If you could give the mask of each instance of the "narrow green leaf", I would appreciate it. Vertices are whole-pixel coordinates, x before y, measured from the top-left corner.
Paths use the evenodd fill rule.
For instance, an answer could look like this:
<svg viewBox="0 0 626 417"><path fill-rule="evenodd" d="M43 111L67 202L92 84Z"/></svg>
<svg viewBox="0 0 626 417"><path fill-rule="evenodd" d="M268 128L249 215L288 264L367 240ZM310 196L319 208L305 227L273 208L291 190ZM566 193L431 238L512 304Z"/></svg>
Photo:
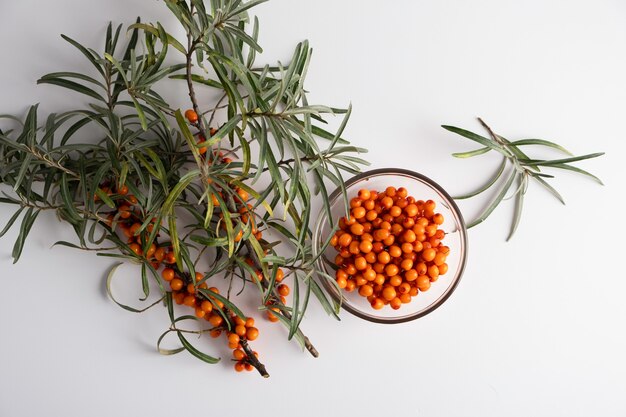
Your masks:
<svg viewBox="0 0 626 417"><path fill-rule="evenodd" d="M563 198L559 192L542 178L539 176L533 175L532 177L544 187L553 195L565 206L565 202Z"/></svg>
<svg viewBox="0 0 626 417"><path fill-rule="evenodd" d="M227 15L225 16L224 20L229 20L234 17L241 14L247 10L258 5L267 1L269 0L251 0L240 7L231 12Z"/></svg>
<svg viewBox="0 0 626 417"><path fill-rule="evenodd" d="M510 175L500 192L491 202L488 207L484 210L478 218L467 225L468 229L477 225L483 222L493 211L504 198L511 186L516 177L516 170L512 170Z"/></svg>
<svg viewBox="0 0 626 417"><path fill-rule="evenodd" d="M10 229L24 209L24 207L20 207L12 216L7 223L0 233L0 238L4 236Z"/></svg>
<svg viewBox="0 0 626 417"><path fill-rule="evenodd" d="M520 173L521 177L520 182L520 187L516 194L515 208L513 220L511 229L506 241L508 241L512 238L518 227L521 217L523 206L524 194L525 196L527 181L527 177Z"/></svg>
<svg viewBox="0 0 626 417"><path fill-rule="evenodd" d="M525 159L519 161L526 165L546 166L547 167L558 165L589 159L598 157L604 155L604 152L595 153L589 154L567 158L552 160L543 160Z"/></svg>
<svg viewBox="0 0 626 417"><path fill-rule="evenodd" d="M61 176L61 181L59 185L60 189L61 196L64 204L64 208L66 212L69 216L68 220L70 223L77 224L81 221L81 217L76 210L72 196L69 189L68 177L67 173L63 172Z"/></svg>
<svg viewBox="0 0 626 417"><path fill-rule="evenodd" d="M219 358L215 358L200 351L190 344L180 331L177 331L177 334L184 348L190 353L194 356L203 361L210 364L214 364L219 362L220 360Z"/></svg>
<svg viewBox="0 0 626 417"><path fill-rule="evenodd" d="M155 36L159 36L159 32L157 28L153 26L147 24L141 23L135 23L137 24L130 25L128 29L135 29L135 28L143 30L152 34ZM167 39L168 43L180 52L185 55L187 53L186 49L182 44L169 34L167 34Z"/></svg>
<svg viewBox="0 0 626 417"><path fill-rule="evenodd" d="M510 142L510 144L515 146L536 145L540 145L553 148L559 150L565 154L572 155L572 153L560 145L553 142L541 139L521 139L523 140L518 140Z"/></svg>
<svg viewBox="0 0 626 417"><path fill-rule="evenodd" d="M105 73L100 62L99 63L100 57L95 54L71 38L65 35L60 35L64 40L71 44L79 50L91 63L104 78Z"/></svg>
<svg viewBox="0 0 626 417"><path fill-rule="evenodd" d="M477 149L473 151L454 153L451 155L457 158L467 158L484 154L490 151L492 149L488 147L482 147L484 148Z"/></svg>
<svg viewBox="0 0 626 417"><path fill-rule="evenodd" d="M141 301L145 301L148 297L150 293L149 283L148 281L146 264L145 262L141 264L142 289L144 294L144 297L139 299Z"/></svg>
<svg viewBox="0 0 626 417"><path fill-rule="evenodd" d="M223 85L217 81L212 79L208 79L196 74L191 75L192 81L210 87L219 89L223 89ZM178 74L169 76L170 79L184 80L188 79L187 78L186 74Z"/></svg>
<svg viewBox="0 0 626 417"><path fill-rule="evenodd" d="M16 263L19 259L21 255L26 239L31 229L34 222L38 216L41 210L36 210L31 207L25 214L22 220L20 231L13 248L12 255L14 259L13 263Z"/></svg>
<svg viewBox="0 0 626 417"><path fill-rule="evenodd" d="M99 94L90 88L76 82L67 80L60 78L42 78L37 81L37 84L48 84L60 86L77 92L88 96L103 102L107 101Z"/></svg>
<svg viewBox="0 0 626 417"><path fill-rule="evenodd" d="M107 90L105 85L97 80L87 75L79 73L73 72L56 72L47 74L40 78L40 82L42 80L69 78L81 79L80 80L86 81L100 87L104 90Z"/></svg>
<svg viewBox="0 0 626 417"><path fill-rule="evenodd" d="M495 175L485 184L476 190L470 193L458 196L452 197L457 200L470 198L479 194L485 191L495 184L500 177L503 172L505 168L507 159L504 157Z"/></svg>
<svg viewBox="0 0 626 417"><path fill-rule="evenodd" d="M160 354L165 355L173 355L181 352L185 350L185 348L181 347L173 349L169 349L161 348L160 346L162 342L166 335L175 331L175 330L170 329L166 331L158 338L157 343L157 350Z"/></svg>
<svg viewBox="0 0 626 417"><path fill-rule="evenodd" d="M125 305L121 303L116 300L112 293L111 284L114 276L117 270L123 263L120 262L116 264L110 269L106 279L106 288L107 294L112 301L125 310L136 313L140 313L145 311L158 304L163 300L163 297L157 300L153 303L142 309L138 309Z"/></svg>
<svg viewBox="0 0 626 417"><path fill-rule="evenodd" d="M457 134L474 141L482 145L490 148L497 151L505 156L509 157L510 153L501 145L489 139L472 132L454 126L442 125L443 128L449 131Z"/></svg>
<svg viewBox="0 0 626 417"><path fill-rule="evenodd" d="M565 164L555 164L553 165L549 165L550 168L555 168L567 170L571 171L590 177L601 185L604 185L600 178L584 170L577 167Z"/></svg>
<svg viewBox="0 0 626 417"><path fill-rule="evenodd" d="M21 162L21 166L17 176L15 180L14 189L14 190L18 190L20 186L23 181L33 159L33 157L31 154L27 154L24 158L25 159Z"/></svg>
<svg viewBox="0 0 626 417"><path fill-rule="evenodd" d="M242 319L244 320L248 317L233 303L228 299L220 294L214 292L209 289L199 289L198 291L202 294L206 296L209 300L216 299L222 302L226 308Z"/></svg>
<svg viewBox="0 0 626 417"><path fill-rule="evenodd" d="M148 124L143 108L135 98L135 97L131 96L131 99L135 105L135 109L137 110L137 115L140 121L141 126L144 131L148 131Z"/></svg>

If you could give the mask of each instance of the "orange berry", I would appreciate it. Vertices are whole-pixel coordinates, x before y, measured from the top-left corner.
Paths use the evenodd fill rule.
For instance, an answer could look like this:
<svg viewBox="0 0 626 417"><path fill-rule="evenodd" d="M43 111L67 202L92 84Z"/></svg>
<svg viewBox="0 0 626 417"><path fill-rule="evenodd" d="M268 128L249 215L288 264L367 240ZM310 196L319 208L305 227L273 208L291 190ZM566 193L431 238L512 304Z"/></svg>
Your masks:
<svg viewBox="0 0 626 417"><path fill-rule="evenodd" d="M364 279L365 278L368 281L373 281L376 277L377 273L370 267L368 267L362 274Z"/></svg>
<svg viewBox="0 0 626 417"><path fill-rule="evenodd" d="M209 313L213 310L213 306L211 302L207 300L203 300L205 301L202 301L200 307L205 313Z"/></svg>
<svg viewBox="0 0 626 417"><path fill-rule="evenodd" d="M269 311L267 311L267 316L268 320L272 322L276 322L279 321L278 317L277 317Z"/></svg>
<svg viewBox="0 0 626 417"><path fill-rule="evenodd" d="M360 271L366 269L368 264L365 258L361 256L359 257L357 257L354 261L355 268Z"/></svg>
<svg viewBox="0 0 626 417"><path fill-rule="evenodd" d="M258 338L259 333L258 329L254 327L251 327L247 329L246 334L246 338L251 341L253 341Z"/></svg>
<svg viewBox="0 0 626 417"><path fill-rule="evenodd" d="M175 272L173 269L169 268L164 268L161 274L164 280L169 282L173 280L175 276Z"/></svg>
<svg viewBox="0 0 626 417"><path fill-rule="evenodd" d="M442 265L446 260L446 255L440 252L438 252L435 257L434 260L434 264L438 266Z"/></svg>
<svg viewBox="0 0 626 417"><path fill-rule="evenodd" d="M235 332L238 336L242 337L246 335L246 329L245 325L237 325L235 328Z"/></svg>
<svg viewBox="0 0 626 417"><path fill-rule="evenodd" d="M413 261L410 259L404 259L401 264L401 268L405 271L411 270L413 266Z"/></svg>
<svg viewBox="0 0 626 417"><path fill-rule="evenodd" d="M365 189L361 189L358 193L358 198L362 200L369 200L371 196L371 194L369 190Z"/></svg>
<svg viewBox="0 0 626 417"><path fill-rule="evenodd" d="M385 304L384 305L384 301L380 298L376 297L371 303L372 308L376 310L379 310L383 308Z"/></svg>
<svg viewBox="0 0 626 417"><path fill-rule="evenodd" d="M369 264L373 264L377 262L377 256L375 253L371 252L364 255L365 258L368 263Z"/></svg>
<svg viewBox="0 0 626 417"><path fill-rule="evenodd" d="M428 276L424 275L420 275L417 279L417 286L420 291L427 291L430 287L430 280Z"/></svg>
<svg viewBox="0 0 626 417"><path fill-rule="evenodd" d="M397 289L397 292L401 294L404 294L409 292L411 288L410 284L409 284L405 282L401 284L400 284Z"/></svg>
<svg viewBox="0 0 626 417"><path fill-rule="evenodd" d="M389 254L392 258L397 258L401 256L402 255L402 251L399 246L393 245L391 246L390 246L388 250Z"/></svg>
<svg viewBox="0 0 626 417"><path fill-rule="evenodd" d="M397 294L395 288L391 286L388 286L384 288L382 292L382 295L385 300L390 301L395 298Z"/></svg>
<svg viewBox="0 0 626 417"><path fill-rule="evenodd" d="M170 286L172 290L177 291L181 290L183 287L183 282L182 280L178 278L175 278L170 281Z"/></svg>
<svg viewBox="0 0 626 417"><path fill-rule="evenodd" d="M177 305L182 305L185 295L184 293L180 293L176 292L173 296L174 300L175 301Z"/></svg>
<svg viewBox="0 0 626 417"><path fill-rule="evenodd" d="M276 282L281 282L284 278L284 271L283 273L282 269L278 269L276 276Z"/></svg>
<svg viewBox="0 0 626 417"><path fill-rule="evenodd" d="M359 247L360 252L364 253L366 254L371 252L373 247L373 246L371 242L366 240L362 240L359 244L358 249Z"/></svg>
<svg viewBox="0 0 626 417"><path fill-rule="evenodd" d="M213 313L209 316L209 320L208 320L213 327L219 327L223 322L223 318L219 315L215 313Z"/></svg>
<svg viewBox="0 0 626 417"><path fill-rule="evenodd" d="M238 361L239 361L243 360L246 356L245 352L241 349L236 349L234 350L233 351L233 358Z"/></svg>
<svg viewBox="0 0 626 417"><path fill-rule="evenodd" d="M118 208L120 218L124 219L128 219L131 215L130 207L126 205L119 207L119 210Z"/></svg>
<svg viewBox="0 0 626 417"><path fill-rule="evenodd" d="M243 362L239 361L235 363L234 367L237 373L238 372L242 372L245 368L245 366Z"/></svg>
<svg viewBox="0 0 626 417"><path fill-rule="evenodd" d="M372 295L373 293L373 287L367 284L363 285L359 288L359 294L364 297L368 297Z"/></svg>
<svg viewBox="0 0 626 417"><path fill-rule="evenodd" d="M290 291L289 287L285 284L282 284L277 287L277 289L278 293L282 296L286 296L285 297L289 295Z"/></svg>
<svg viewBox="0 0 626 417"><path fill-rule="evenodd" d="M195 123L198 121L198 117L197 113L193 110L191 109L189 109L185 111L185 118L191 123Z"/></svg>
<svg viewBox="0 0 626 417"><path fill-rule="evenodd" d="M184 297L183 303L184 305L189 306L194 306L196 302L196 300L195 296L191 295L188 295Z"/></svg>
<svg viewBox="0 0 626 417"><path fill-rule="evenodd" d="M146 252L146 258L150 259L151 258L152 258L155 253L157 248L155 244L153 243L152 243Z"/></svg>
<svg viewBox="0 0 626 417"><path fill-rule="evenodd" d="M165 257L165 262L169 264L173 264L176 263L176 257L174 253L175 252L168 252Z"/></svg>
<svg viewBox="0 0 626 417"><path fill-rule="evenodd" d="M422 253L422 259L427 262L433 261L434 260L437 253L435 249L431 248L427 248L429 249L424 249Z"/></svg>
<svg viewBox="0 0 626 417"><path fill-rule="evenodd" d="M394 264L388 264L385 268L385 274L390 277L396 276L399 272L399 267Z"/></svg>
<svg viewBox="0 0 626 417"><path fill-rule="evenodd" d="M417 271L414 269L410 269L406 271L404 275L404 279L409 282L415 281L417 279L418 275Z"/></svg>
<svg viewBox="0 0 626 417"><path fill-rule="evenodd" d="M336 278L336 282L339 288L342 289L346 288L347 284L347 279L343 277L338 277L340 278Z"/></svg>
<svg viewBox="0 0 626 417"><path fill-rule="evenodd" d="M364 216L365 218L366 210L366 209L362 207L356 207L352 209L352 214L356 220L363 218Z"/></svg>
<svg viewBox="0 0 626 417"><path fill-rule="evenodd" d="M350 234L346 233L343 233L339 238L338 242L341 247L348 247L352 241L352 237Z"/></svg>
<svg viewBox="0 0 626 417"><path fill-rule="evenodd" d="M437 280L440 273L439 274L439 269L437 265L432 265L428 267L428 276L429 276L431 281L433 281L433 282Z"/></svg>
<svg viewBox="0 0 626 417"><path fill-rule="evenodd" d="M255 323L255 322L254 318L250 318L252 317L246 319L245 324L246 327L253 327Z"/></svg>
<svg viewBox="0 0 626 417"><path fill-rule="evenodd" d="M154 253L154 258L158 261L160 262L164 260L165 256L165 249L161 247L160 247L156 249Z"/></svg>
<svg viewBox="0 0 626 417"><path fill-rule="evenodd" d="M228 336L228 340L229 344L239 344L240 340L240 336L239 335L234 333L230 333Z"/></svg>
<svg viewBox="0 0 626 417"><path fill-rule="evenodd" d="M402 210L397 206L392 206L389 210L389 214L393 217L398 217L402 212Z"/></svg>
<svg viewBox="0 0 626 417"><path fill-rule="evenodd" d="M389 278L388 282L391 286L396 287L402 284L402 278L398 275L396 275Z"/></svg>
<svg viewBox="0 0 626 417"><path fill-rule="evenodd" d="M360 236L364 233L364 227L363 225L359 223L356 223L350 226L350 231L353 235Z"/></svg>
<svg viewBox="0 0 626 417"><path fill-rule="evenodd" d="M412 297L410 293L404 293L399 296L399 298L402 304L406 304L411 302L412 298Z"/></svg>
<svg viewBox="0 0 626 417"><path fill-rule="evenodd" d="M136 243L131 243L129 246L130 250L137 255L140 256L143 254L142 249L140 245Z"/></svg>
<svg viewBox="0 0 626 417"><path fill-rule="evenodd" d="M382 264L388 264L391 260L390 254L388 252L382 251L384 252L380 252L377 257L378 262Z"/></svg>

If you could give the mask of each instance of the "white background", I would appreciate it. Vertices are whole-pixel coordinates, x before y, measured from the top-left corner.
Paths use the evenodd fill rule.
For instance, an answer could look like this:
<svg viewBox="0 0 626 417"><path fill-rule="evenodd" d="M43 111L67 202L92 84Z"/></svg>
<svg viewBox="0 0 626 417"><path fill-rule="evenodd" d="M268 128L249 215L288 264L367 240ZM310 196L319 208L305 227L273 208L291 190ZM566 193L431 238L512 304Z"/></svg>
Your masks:
<svg viewBox="0 0 626 417"><path fill-rule="evenodd" d="M308 80L311 102L344 106L351 101L355 109L345 136L371 151L367 157L374 167L396 166L416 170L436 180L452 193L465 192L480 184L498 164L495 154L469 160L455 160L450 153L474 148L469 142L438 127L445 123L479 131L475 116L482 116L496 131L511 139L538 137L557 141L578 154L605 150L606 156L579 164L603 178L605 186L566 172L559 172L555 185L568 201L565 207L533 183L528 191L522 223L514 240L504 243L512 213L512 200L498 208L487 222L470 231L470 252L467 271L454 295L433 314L407 324L389 326L370 324L345 314L341 323L329 319L317 305L310 309L302 327L322 353L317 360L300 351L278 326L261 322L261 337L255 344L272 376L266 381L255 373L235 374L222 339L212 352L225 358L220 364L208 366L185 353L166 358L155 353L155 340L168 323L163 310L137 315L121 310L106 298L102 282L110 261L50 244L72 234L52 216L40 216L18 265L12 265L10 255L17 228L0 241L0 417L45 416L301 415L514 416L626 416L626 365L626 282L623 270L625 141L623 125L626 97L626 3L620 0L352 1L274 0L255 9L261 21L262 61L288 60L297 41L308 38L315 49ZM35 86L36 78L50 71L89 69L78 53L58 36L62 32L100 50L107 20L129 23L138 15L176 31L175 21L161 2L133 0L62 0L51 2L26 0L18 2L0 1L0 113L24 113L30 103L41 102L42 114L65 109L84 99L51 86ZM488 195L460 205L467 219L475 217ZM0 222L5 223L12 213L12 207L0 206ZM170 92L184 103L184 91L178 83Z"/></svg>

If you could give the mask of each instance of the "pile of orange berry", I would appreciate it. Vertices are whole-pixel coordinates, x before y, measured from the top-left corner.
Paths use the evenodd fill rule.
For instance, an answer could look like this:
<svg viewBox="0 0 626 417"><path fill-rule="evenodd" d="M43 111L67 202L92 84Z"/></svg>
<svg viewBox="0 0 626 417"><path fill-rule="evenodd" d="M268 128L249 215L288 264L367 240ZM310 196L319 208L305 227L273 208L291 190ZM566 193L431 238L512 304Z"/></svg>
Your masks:
<svg viewBox="0 0 626 417"><path fill-rule="evenodd" d="M399 309L404 304L408 303L421 292L427 291L433 282L448 271L446 259L451 249L441 243L446 233L438 227L444 223L443 215L435 212L436 204L433 200L421 201L409 196L405 188L388 187L380 192L362 189L350 201L350 216L341 218L339 222L339 229L331 239L330 244L339 252L334 260L337 267L335 278L338 286L348 292L358 290L358 294L367 298L373 308L378 310L389 304L394 309Z"/></svg>

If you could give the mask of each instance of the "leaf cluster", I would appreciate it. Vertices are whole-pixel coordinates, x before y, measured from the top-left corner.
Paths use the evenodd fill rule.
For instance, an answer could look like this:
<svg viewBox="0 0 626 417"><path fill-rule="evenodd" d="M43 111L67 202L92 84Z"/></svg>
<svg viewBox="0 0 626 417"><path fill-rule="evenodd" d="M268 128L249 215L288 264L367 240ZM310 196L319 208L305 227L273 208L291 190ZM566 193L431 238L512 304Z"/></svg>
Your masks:
<svg viewBox="0 0 626 417"><path fill-rule="evenodd" d="M447 125L441 127L480 144L480 148L466 152L454 153L453 156L459 158L469 158L485 154L493 150L502 156L502 160L495 174L481 186L472 192L454 197L456 199L465 199L473 197L493 188L498 188L498 192L479 216L467 225L468 229L485 221L500 203L509 198L515 198L515 208L510 230L507 241L512 238L520 222L523 207L524 199L530 180L534 180L547 190L562 203L565 204L563 197L549 182L554 176L543 171L550 168L571 171L588 177L602 185L602 181L594 175L582 169L571 164L575 162L602 156L603 152L575 156L569 151L560 145L544 139L523 139L510 141L504 137L493 132L491 128L479 118L479 121L487 131L490 137L485 137L467 130ZM524 151L527 146L535 146L554 149L567 157L556 159L540 159L532 158Z"/></svg>
<svg viewBox="0 0 626 417"><path fill-rule="evenodd" d="M304 85L312 52L306 40L297 45L289 63L257 66L259 22L248 15L248 10L264 1L218 0L163 1L186 32L186 39L178 40L160 24L143 23L140 19L130 26L127 44L122 46L122 26L108 26L101 53L62 35L94 67L90 74L67 71L46 74L38 83L51 84L81 95L87 105L43 118L34 104L24 119L2 114L18 128L0 132L0 185L5 185L0 202L14 205L17 210L0 233L1 237L21 218L21 227L12 255L17 262L32 226L40 212L50 210L75 230L78 242L57 243L140 264L144 300L148 299L152 280L168 306L173 330L179 321L196 318L174 316L170 292L163 286L157 270L147 259L134 253L115 230L123 220L118 209L127 197L114 191L125 184L136 200L143 249L156 245L172 247L177 259L176 269L197 285L194 276L199 265L206 265L204 281L226 279L229 291L221 300L229 311L244 315L236 304L236 293L250 286L258 291L259 310L270 304L278 309L277 318L288 327L288 338L294 338L312 352L316 352L299 327L312 294L335 317L339 311L322 288L314 264L310 227L314 197L319 196L328 212L328 184L343 188L343 175L355 173L367 162L357 155L367 151L350 145L342 136L351 111L309 103ZM158 90L161 85L185 83L189 94L190 106L199 116L198 123L187 123L180 109L172 107ZM287 306L276 293L278 268L293 278L293 301ZM253 200L249 212L255 222L246 222L239 208L237 190L245 190ZM182 344L181 348L210 363L217 361L191 346L180 331L175 330ZM198 102L196 92L201 87L218 92L221 98L213 103ZM327 127L326 116L343 115L343 121L335 132ZM256 239L252 224L275 240ZM249 279L259 270L264 274L263 284ZM125 306L129 311L143 311Z"/></svg>

